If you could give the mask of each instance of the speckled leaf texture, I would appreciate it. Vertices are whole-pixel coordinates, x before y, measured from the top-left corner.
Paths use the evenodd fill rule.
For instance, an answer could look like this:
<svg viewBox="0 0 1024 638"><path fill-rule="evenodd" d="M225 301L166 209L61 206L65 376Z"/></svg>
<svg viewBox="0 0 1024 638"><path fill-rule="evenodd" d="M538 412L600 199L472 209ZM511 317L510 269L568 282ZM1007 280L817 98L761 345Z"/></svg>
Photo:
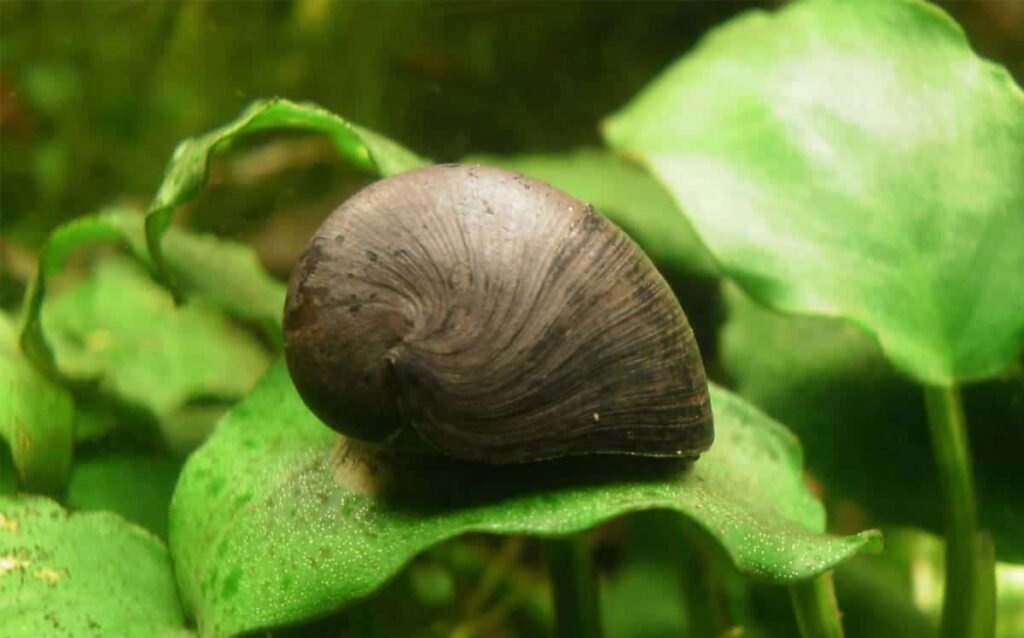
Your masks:
<svg viewBox="0 0 1024 638"><path fill-rule="evenodd" d="M611 145L644 161L671 191L725 271L759 301L780 310L845 317L874 335L896 368L920 382L942 385L991 377L1009 367L1024 346L1024 94L1003 68L976 57L958 26L939 9L919 1L857 2L850 0L820 0L793 4L774 14L747 13L713 32L691 53L673 65L604 125Z"/></svg>
<svg viewBox="0 0 1024 638"><path fill-rule="evenodd" d="M151 534L109 513L97 512L70 514L50 500L38 497L0 497L0 637L5 638L109 638L186 638L195 635L186 628L166 547Z"/></svg>
<svg viewBox="0 0 1024 638"><path fill-rule="evenodd" d="M302 405L282 364L275 365L256 389L221 421L210 440L187 462L171 505L170 541L183 597L203 636L219 638L307 620L334 611L377 590L417 554L439 542L469 532L550 536L576 533L631 511L668 508L689 516L721 543L742 572L781 582L803 579L830 568L860 550L877 548L881 540L875 531L842 538L824 534L824 510L803 485L799 444L785 429L725 390L713 389L717 436L714 448L689 469L645 459L590 458L502 468L470 466L444 460L387 458L363 452L323 425Z"/></svg>

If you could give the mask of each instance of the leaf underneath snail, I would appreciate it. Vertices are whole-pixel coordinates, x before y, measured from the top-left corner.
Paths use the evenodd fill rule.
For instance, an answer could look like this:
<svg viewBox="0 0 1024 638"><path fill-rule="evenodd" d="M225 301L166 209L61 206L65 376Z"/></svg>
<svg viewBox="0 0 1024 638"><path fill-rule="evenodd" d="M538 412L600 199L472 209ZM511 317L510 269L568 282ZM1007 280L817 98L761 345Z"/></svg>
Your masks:
<svg viewBox="0 0 1024 638"><path fill-rule="evenodd" d="M292 380L305 403L326 424L352 438L399 449L430 450L459 459L496 464L522 463L575 455L616 454L695 458L713 443L713 423L705 372L691 328L674 295L652 263L625 234L585 204L544 183L505 170L473 165L439 165L380 180L357 193L330 215L312 239L292 275L284 314L285 354Z"/></svg>

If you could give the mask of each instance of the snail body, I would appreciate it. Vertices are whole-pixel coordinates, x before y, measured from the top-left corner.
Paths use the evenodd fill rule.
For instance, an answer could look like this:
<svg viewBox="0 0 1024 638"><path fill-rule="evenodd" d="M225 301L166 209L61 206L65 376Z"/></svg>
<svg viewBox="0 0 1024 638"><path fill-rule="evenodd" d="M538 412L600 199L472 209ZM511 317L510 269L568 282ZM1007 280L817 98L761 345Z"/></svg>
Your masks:
<svg viewBox="0 0 1024 638"><path fill-rule="evenodd" d="M329 426L356 439L382 445L433 451L466 460L500 464L519 463L580 454L624 454L694 458L712 444L713 426L705 374L693 333L674 295L648 258L625 234L586 205L544 183L505 170L473 165L441 165L400 174L374 183L347 200L320 226L291 277L284 319L286 360L295 386L308 407Z"/></svg>

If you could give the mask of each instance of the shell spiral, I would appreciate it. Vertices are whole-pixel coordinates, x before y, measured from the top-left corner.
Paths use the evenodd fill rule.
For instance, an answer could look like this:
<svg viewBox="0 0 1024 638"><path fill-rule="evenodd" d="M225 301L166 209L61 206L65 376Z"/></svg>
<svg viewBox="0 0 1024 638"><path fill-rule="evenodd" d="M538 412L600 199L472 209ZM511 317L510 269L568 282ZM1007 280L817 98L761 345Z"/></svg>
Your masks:
<svg viewBox="0 0 1024 638"><path fill-rule="evenodd" d="M475 165L443 165L408 172L371 184L341 205L321 226L292 274L284 316L286 361L296 387L307 406L325 423L347 435L370 442L425 449L471 461L514 463L594 453L695 457L712 445L713 425L705 372L692 330L672 292L645 254L619 229L579 201L546 184L512 172Z"/></svg>

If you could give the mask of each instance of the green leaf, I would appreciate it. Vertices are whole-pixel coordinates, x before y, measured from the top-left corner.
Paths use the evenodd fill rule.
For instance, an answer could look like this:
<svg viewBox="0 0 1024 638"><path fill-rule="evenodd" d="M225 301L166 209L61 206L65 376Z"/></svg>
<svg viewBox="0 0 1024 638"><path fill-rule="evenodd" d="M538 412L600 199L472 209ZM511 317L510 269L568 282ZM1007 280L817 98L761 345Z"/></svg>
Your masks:
<svg viewBox="0 0 1024 638"><path fill-rule="evenodd" d="M18 494L18 489L16 471L9 447L0 439L0 496Z"/></svg>
<svg viewBox="0 0 1024 638"><path fill-rule="evenodd" d="M109 513L69 514L48 499L0 497L0 613L5 637L16 638L63 635L71 636L176 637L182 638L193 635L187 630L177 593L170 560L165 547L155 537Z"/></svg>
<svg viewBox="0 0 1024 638"><path fill-rule="evenodd" d="M36 274L29 286L23 311L23 322L20 337L20 347L38 369L52 378L59 379L63 376L57 367L52 349L47 340L41 320L41 311L50 280L62 270L71 256L83 247L104 242L126 242L131 248L139 245L141 224L130 216L115 214L101 214L76 219L55 229L42 247ZM135 252L138 257L145 259L145 255Z"/></svg>
<svg viewBox="0 0 1024 638"><path fill-rule="evenodd" d="M166 261L172 273L190 295L214 303L236 318L260 324L275 342L280 340L280 317L285 295L284 286L270 277L261 267L251 249L243 245L172 229L166 239ZM38 269L26 296L22 329L20 337L21 348L36 367L53 378L65 377L57 367L41 321L41 314L49 281L63 269L71 255L86 247L105 242L124 243L135 258L148 267L152 265L145 242L142 216L128 211L109 211L79 218L54 230L44 245L40 256Z"/></svg>
<svg viewBox="0 0 1024 638"><path fill-rule="evenodd" d="M721 333L720 350L724 368L742 396L789 426L799 437L807 453L809 470L823 483L832 498L858 501L882 521L940 529L938 486L921 388L900 375L886 360L876 343L861 331L846 322L831 319L782 315L761 307L733 287L726 287L723 295L729 317ZM999 557L1024 562L1024 497L1018 487L1024 480L1018 452L1024 444L1024 374L1020 371L1003 379L965 387L964 395L973 453L982 525L993 532Z"/></svg>
<svg viewBox="0 0 1024 638"><path fill-rule="evenodd" d="M133 262L124 258L112 257L102 261L87 280L48 301L44 309L43 322L56 347L59 368L70 378L97 380L103 393L145 408L159 420L165 419L195 397L240 398L254 385L269 364L269 356L259 343L201 300L195 300L177 308L167 292L158 286Z"/></svg>
<svg viewBox="0 0 1024 638"><path fill-rule="evenodd" d="M592 205L624 230L659 264L668 265L694 274L717 275L717 267L668 192L646 171L635 164L611 153L593 149L564 154L505 156L472 156L465 160L510 169L549 183Z"/></svg>
<svg viewBox="0 0 1024 638"><path fill-rule="evenodd" d="M109 451L105 450L88 454L79 453L69 478L64 503L73 510L101 510L113 512L151 532L162 539L167 537L168 508L181 465L180 461L165 456L123 450Z"/></svg>
<svg viewBox="0 0 1024 638"><path fill-rule="evenodd" d="M921 382L941 385L990 377L1009 367L1024 345L1024 96L1005 70L975 56L958 26L938 9L922 2L855 2L851 0L823 0L795 3L775 14L747 13L711 33L696 50L673 65L605 125L612 146L642 159L671 191L728 276L764 304L783 310L848 318L872 334L897 368Z"/></svg>
<svg viewBox="0 0 1024 638"><path fill-rule="evenodd" d="M73 419L74 407L70 394L35 369L18 348L14 323L4 314L0 312L0 437L7 442L20 485L26 490L56 493L63 487L71 464L73 449Z"/></svg>
<svg viewBox="0 0 1024 638"><path fill-rule="evenodd" d="M784 583L825 571L863 548L877 548L880 540L875 531L842 538L824 535L824 510L802 483L800 447L786 430L728 392L715 388L712 395L718 436L713 449L689 470L650 459L590 458L499 468L468 465L442 459L390 457L363 452L317 421L297 397L283 364L275 365L256 389L220 422L212 438L188 460L171 504L170 541L183 596L204 636L221 637L296 622L328 613L374 592L420 552L447 539L469 532L561 536L584 530L631 511L668 508L689 516L722 545L741 571Z"/></svg>
<svg viewBox="0 0 1024 638"><path fill-rule="evenodd" d="M215 152L244 136L273 129L309 131L326 134L336 146L340 154L359 168L378 175L386 176L423 166L428 162L383 136L354 124L318 106L276 98L254 102L234 121L201 136L185 140L177 146L165 171L165 177L149 209L146 219L146 239L158 271L162 274L168 274L162 243L163 236L170 226L174 209L197 195L209 179L210 161Z"/></svg>
<svg viewBox="0 0 1024 638"><path fill-rule="evenodd" d="M281 340L281 320L285 299L285 286L267 273L251 248L243 244L222 240L211 235L203 235L171 228L164 237L164 256L166 265L179 287L192 299L200 299L215 304L233 318L260 326L266 339L279 347Z"/></svg>

